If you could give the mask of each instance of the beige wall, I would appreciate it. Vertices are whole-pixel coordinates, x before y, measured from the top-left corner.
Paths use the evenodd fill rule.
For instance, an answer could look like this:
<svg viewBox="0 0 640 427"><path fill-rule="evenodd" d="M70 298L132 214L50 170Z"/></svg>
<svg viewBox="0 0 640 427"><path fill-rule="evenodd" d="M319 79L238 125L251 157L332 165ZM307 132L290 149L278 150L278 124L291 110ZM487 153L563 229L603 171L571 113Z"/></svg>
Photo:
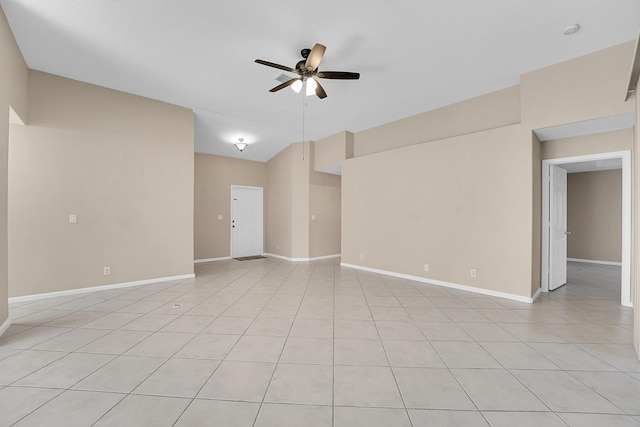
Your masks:
<svg viewBox="0 0 640 427"><path fill-rule="evenodd" d="M267 164L267 187L265 197L266 219L266 235L265 252L288 257L293 257L292 234L293 178L291 163L296 146L294 143L272 158Z"/></svg>
<svg viewBox="0 0 640 427"><path fill-rule="evenodd" d="M340 176L312 171L314 147L314 142L292 144L273 158L267 164L266 213L266 237L265 252L290 258L308 258L340 254ZM315 220L310 219L315 214Z"/></svg>
<svg viewBox="0 0 640 427"><path fill-rule="evenodd" d="M636 117L636 123L633 142L633 171L631 188L633 192L632 200L633 212L631 216L631 226L633 237L631 248L631 300L634 306L633 315L633 344L636 350L636 354L640 359L640 266L636 260L637 255L640 250L640 172L637 170L640 165L640 97L636 88L636 92L630 100L635 101ZM638 87L640 87L640 81L638 81Z"/></svg>
<svg viewBox="0 0 640 427"><path fill-rule="evenodd" d="M8 288L8 218L8 157L9 135L9 112L11 107L23 122L27 120L27 84L28 74L26 65L7 22L4 12L0 8L0 141L0 329L8 318L8 306L7 301L9 293Z"/></svg>
<svg viewBox="0 0 640 427"><path fill-rule="evenodd" d="M309 199L309 212L311 219L309 226L309 258L341 254L341 176L310 170ZM312 157L318 145L314 143L312 153Z"/></svg>
<svg viewBox="0 0 640 427"><path fill-rule="evenodd" d="M541 243L542 221L542 164L541 160L542 154L542 144L533 131L531 134L533 166L532 171L533 222L532 227L532 270L531 295L535 295L541 285Z"/></svg>
<svg viewBox="0 0 640 427"><path fill-rule="evenodd" d="M613 262L621 262L622 229L622 170L612 170L568 174L567 225L572 234L568 236L568 245L567 254L569 258Z"/></svg>
<svg viewBox="0 0 640 427"><path fill-rule="evenodd" d="M310 173L312 161L311 154L311 142L293 144L289 154L290 166L292 170L292 210L291 221L292 253L291 257L296 258L309 258L310 240L309 234L310 220Z"/></svg>
<svg viewBox="0 0 640 427"><path fill-rule="evenodd" d="M522 122L535 129L610 116L633 111L633 103L624 101L634 47L633 41L606 49L521 75Z"/></svg>
<svg viewBox="0 0 640 427"><path fill-rule="evenodd" d="M0 74L2 89L1 95L3 99L3 104L2 121L8 116L6 102L15 111L23 122L28 121L27 102L27 92L28 70L26 64L14 38L3 11L0 8L0 50L2 60L0 66Z"/></svg>
<svg viewBox="0 0 640 427"><path fill-rule="evenodd" d="M193 273L193 116L191 110L35 71L29 71L29 121L27 126L12 125L9 162L9 296L17 296L188 274ZM78 214L78 224L68 224L68 214ZM104 266L111 266L111 276L103 276Z"/></svg>
<svg viewBox="0 0 640 427"><path fill-rule="evenodd" d="M313 153L314 159L313 163L315 171L319 171L333 173L340 173L344 160L353 157L353 146L354 134L350 132L345 131L322 139L313 143L314 147Z"/></svg>
<svg viewBox="0 0 640 427"><path fill-rule="evenodd" d="M633 148L634 134L634 129L622 129L624 130L613 131L575 137L546 141L541 144L542 148L541 155L543 160L603 153L631 150Z"/></svg>
<svg viewBox="0 0 640 427"><path fill-rule="evenodd" d="M342 260L346 263L523 296L531 297L532 221L532 199L530 191L522 191L532 186L532 154L530 133L524 133L519 124L356 158L346 161L343 175L342 204ZM470 278L470 269L477 269L477 278ZM429 272L424 271L424 263L429 263Z"/></svg>
<svg viewBox="0 0 640 427"><path fill-rule="evenodd" d="M407 146L514 124L520 123L520 86L511 87L420 114L366 130L356 133L354 137L354 156L361 156Z"/></svg>
<svg viewBox="0 0 640 427"><path fill-rule="evenodd" d="M230 257L230 194L232 185L250 186L263 188L266 186L267 168L266 163L223 157L214 155L196 153L195 158L194 243L195 260L226 257ZM222 215L222 220L218 220L218 215Z"/></svg>

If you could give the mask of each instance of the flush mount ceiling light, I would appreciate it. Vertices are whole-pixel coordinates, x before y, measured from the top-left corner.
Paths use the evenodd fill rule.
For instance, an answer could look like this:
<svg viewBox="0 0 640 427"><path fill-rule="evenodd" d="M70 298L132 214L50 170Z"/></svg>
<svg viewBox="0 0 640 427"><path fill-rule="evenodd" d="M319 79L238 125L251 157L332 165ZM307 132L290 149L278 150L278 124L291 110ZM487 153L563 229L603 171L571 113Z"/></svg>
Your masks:
<svg viewBox="0 0 640 427"><path fill-rule="evenodd" d="M234 143L234 144L236 147L240 152L244 151L248 144L244 142L244 139L239 137L238 142Z"/></svg>
<svg viewBox="0 0 640 427"><path fill-rule="evenodd" d="M581 28L582 27L578 24L573 24L569 26L568 26L563 30L563 34L566 35L570 35L574 34L580 30Z"/></svg>

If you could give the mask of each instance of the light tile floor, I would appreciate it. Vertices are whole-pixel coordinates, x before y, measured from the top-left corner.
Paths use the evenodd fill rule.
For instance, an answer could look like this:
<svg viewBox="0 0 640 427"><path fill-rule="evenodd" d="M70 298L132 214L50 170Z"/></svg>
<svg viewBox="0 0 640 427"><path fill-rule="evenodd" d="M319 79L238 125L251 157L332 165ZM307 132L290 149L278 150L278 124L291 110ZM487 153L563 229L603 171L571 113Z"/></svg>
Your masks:
<svg viewBox="0 0 640 427"><path fill-rule="evenodd" d="M195 279L12 304L9 311L14 323L0 340L0 425L29 426L337 426L640 426L640 365L632 349L632 311L619 305L620 267L569 263L569 284L539 299L532 305L458 291L339 267L338 260L304 263L265 259L244 262L228 261L197 265Z"/></svg>

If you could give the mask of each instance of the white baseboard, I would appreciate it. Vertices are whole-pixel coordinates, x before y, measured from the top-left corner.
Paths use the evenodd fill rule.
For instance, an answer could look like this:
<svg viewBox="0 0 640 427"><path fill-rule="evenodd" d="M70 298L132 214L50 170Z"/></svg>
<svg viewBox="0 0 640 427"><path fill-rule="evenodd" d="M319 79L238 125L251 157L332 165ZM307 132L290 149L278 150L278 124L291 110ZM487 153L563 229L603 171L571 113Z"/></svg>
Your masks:
<svg viewBox="0 0 640 427"><path fill-rule="evenodd" d="M532 302L535 302L536 300L540 295L543 289L539 288L538 289L534 294L532 297Z"/></svg>
<svg viewBox="0 0 640 427"><path fill-rule="evenodd" d="M593 260L583 259L571 258L567 258L567 261L596 264L605 265L621 266L623 264L620 262L613 262L607 261Z"/></svg>
<svg viewBox="0 0 640 427"><path fill-rule="evenodd" d="M114 284L97 286L75 289L22 296L9 298L7 302L12 303L37 300L49 298L94 292L114 289L138 286L156 283L194 278L196 274L187 274L185 275L173 276L161 278L151 279Z"/></svg>
<svg viewBox="0 0 640 427"><path fill-rule="evenodd" d="M11 324L11 322L10 318L7 318L0 326L0 337L7 331Z"/></svg>
<svg viewBox="0 0 640 427"><path fill-rule="evenodd" d="M232 259L230 256L228 257L210 258L206 259L202 259L194 260L194 262L195 264L200 263L204 263L218 261L228 260Z"/></svg>
<svg viewBox="0 0 640 427"><path fill-rule="evenodd" d="M341 266L369 272L381 274L434 285L466 291L501 298L527 303L533 303L534 299L533 297L526 297L518 295L496 291L443 281L424 278L424 277L415 276L382 270L345 263L340 263Z"/></svg>
<svg viewBox="0 0 640 427"><path fill-rule="evenodd" d="M341 254L336 254L317 257L307 258L292 258L280 255L269 253L265 253L262 255L266 256L280 259L293 262L305 262L337 258L341 257Z"/></svg>

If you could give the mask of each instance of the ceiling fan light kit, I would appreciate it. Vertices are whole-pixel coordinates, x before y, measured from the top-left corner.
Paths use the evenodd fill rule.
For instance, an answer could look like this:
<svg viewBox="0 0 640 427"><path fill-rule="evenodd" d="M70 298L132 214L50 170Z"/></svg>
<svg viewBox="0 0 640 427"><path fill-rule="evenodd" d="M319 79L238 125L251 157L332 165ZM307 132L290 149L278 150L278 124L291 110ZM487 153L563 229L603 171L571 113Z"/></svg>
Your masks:
<svg viewBox="0 0 640 427"><path fill-rule="evenodd" d="M318 83L312 78L308 78L306 81L306 96L311 96L315 94L316 94L316 90L318 86Z"/></svg>
<svg viewBox="0 0 640 427"><path fill-rule="evenodd" d="M300 92L303 86L303 83L301 79L297 79L291 86L292 90L297 93L301 93Z"/></svg>
<svg viewBox="0 0 640 427"><path fill-rule="evenodd" d="M298 62L294 68L259 59L256 59L255 62L263 65L293 73L299 75L271 89L270 92L276 92L287 87L291 86L296 93L300 92L306 82L306 90L305 92L307 96L316 95L321 99L326 98L327 94L316 78L348 80L356 80L360 77L359 73L339 71L326 71L322 72L318 71L318 67L325 53L326 47L320 44L315 44L313 49L303 49L300 54L304 59Z"/></svg>

